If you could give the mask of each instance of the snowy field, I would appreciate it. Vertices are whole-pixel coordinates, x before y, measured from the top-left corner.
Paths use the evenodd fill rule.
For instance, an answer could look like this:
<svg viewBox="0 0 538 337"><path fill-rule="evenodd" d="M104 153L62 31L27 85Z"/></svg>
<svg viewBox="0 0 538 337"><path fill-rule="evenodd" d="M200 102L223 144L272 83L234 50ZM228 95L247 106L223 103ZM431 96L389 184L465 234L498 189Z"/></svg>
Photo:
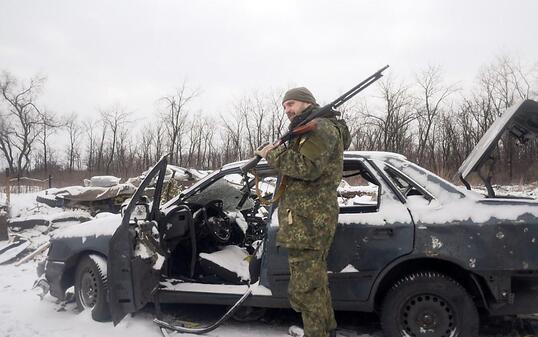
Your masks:
<svg viewBox="0 0 538 337"><path fill-rule="evenodd" d="M162 335L159 329L152 321L154 310L150 307L133 317L127 316L116 328L110 323L94 322L88 312L79 312L74 302L60 303L48 293L41 301L37 289L31 289L37 277L36 271L37 261L31 261L16 267L14 263L0 264L0 337L31 337L35 336L46 337L157 337ZM267 314L267 318L255 323L244 323L229 321L207 336L234 337L260 336L277 337L288 336L287 332L290 325L299 323L299 316L290 311L273 311ZM43 219L55 221L61 218L71 218L75 216L90 216L85 211L66 211L44 205L35 201L36 193L11 195L11 217L18 220ZM189 306L163 307L164 320L178 320L208 324L217 320L227 308L218 306ZM47 241L49 236L58 229L51 230L46 226L36 226L31 229L23 230L17 233L30 241L30 248L37 248ZM361 333L356 330L342 331L348 337L359 337L382 336L380 332L372 334ZM79 222L75 221L54 222L54 228L62 229ZM361 329L378 330L378 327L368 327L362 326ZM193 335L170 333L171 336L191 336ZM8 241L0 241L0 248L6 245Z"/></svg>
<svg viewBox="0 0 538 337"><path fill-rule="evenodd" d="M0 337L31 337L35 336L46 337L154 337L163 336L153 321L153 311L150 306L136 315L126 317L116 328L110 323L99 323L92 320L88 312L79 312L74 302L60 303L52 296L47 295L41 300L32 286L36 278L36 261L30 261L17 266L13 263L0 264ZM300 317L290 310L272 310L260 321L249 323L230 321L207 335L210 336L233 337L257 336L280 337L287 336L288 326L300 323ZM52 222L62 218L70 219L74 216L89 216L84 211L68 212L58 208L53 208L37 203L34 194L12 195L11 217L30 218L46 218ZM338 313L337 318L341 329L338 335L352 337L382 337L378 322L374 314ZM196 322L207 324L217 320L224 311L225 307L197 305L164 306L164 320ZM527 333L518 332L518 326L534 324L534 321L508 320L496 320L495 323L486 323L482 330L481 337L532 336ZM67 227L76 222L71 220L54 222L53 230L44 226L37 226L18 233L30 240L30 248L37 248L48 240L50 233L57 229ZM536 186L511 186L500 188L510 194L526 195L536 197L538 190ZM170 333L170 336L192 336L194 335ZM0 241L0 248L8 243Z"/></svg>
<svg viewBox="0 0 538 337"><path fill-rule="evenodd" d="M89 312L78 312L75 303L58 303L56 299L48 294L41 301L36 290L32 290L32 285L36 278L36 263L30 262L17 267L12 265L0 265L0 336L5 337L104 337L158 337L163 335L153 321L153 311L151 307L133 317L127 316L118 326L113 327L112 323L101 323L93 321ZM267 314L267 318L258 322L248 323L229 321L206 336L233 337L261 336L274 337L283 337L288 336L287 331L290 325L299 323L299 317L292 312L276 310ZM224 311L224 307L214 306L190 305L188 306L168 306L163 308L165 320L176 320L202 323L207 324L217 320ZM377 327L366 323L356 327L351 325L341 332L341 336L358 337L383 336ZM170 333L171 336L195 336L188 334ZM360 332L378 330L372 334Z"/></svg>

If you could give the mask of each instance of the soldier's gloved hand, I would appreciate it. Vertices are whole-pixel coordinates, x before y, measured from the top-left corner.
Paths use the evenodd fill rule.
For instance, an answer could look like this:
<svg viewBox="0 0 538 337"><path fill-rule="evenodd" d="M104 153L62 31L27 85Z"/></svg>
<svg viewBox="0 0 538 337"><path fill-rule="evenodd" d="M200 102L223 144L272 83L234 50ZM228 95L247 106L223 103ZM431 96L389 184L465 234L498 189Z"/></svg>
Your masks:
<svg viewBox="0 0 538 337"><path fill-rule="evenodd" d="M266 158L267 154L276 147L278 146L274 144L265 144L258 147L258 148L255 152L255 154L263 158Z"/></svg>

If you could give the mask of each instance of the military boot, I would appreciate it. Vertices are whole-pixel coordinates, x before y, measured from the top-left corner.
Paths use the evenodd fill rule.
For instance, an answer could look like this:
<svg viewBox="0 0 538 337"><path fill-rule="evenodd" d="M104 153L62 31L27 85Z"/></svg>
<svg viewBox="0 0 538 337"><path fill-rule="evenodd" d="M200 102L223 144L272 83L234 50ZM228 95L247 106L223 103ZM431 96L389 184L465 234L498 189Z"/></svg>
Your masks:
<svg viewBox="0 0 538 337"><path fill-rule="evenodd" d="M303 328L300 327L295 325L293 325L289 327L288 334L289 335L293 337L304 337L304 332Z"/></svg>

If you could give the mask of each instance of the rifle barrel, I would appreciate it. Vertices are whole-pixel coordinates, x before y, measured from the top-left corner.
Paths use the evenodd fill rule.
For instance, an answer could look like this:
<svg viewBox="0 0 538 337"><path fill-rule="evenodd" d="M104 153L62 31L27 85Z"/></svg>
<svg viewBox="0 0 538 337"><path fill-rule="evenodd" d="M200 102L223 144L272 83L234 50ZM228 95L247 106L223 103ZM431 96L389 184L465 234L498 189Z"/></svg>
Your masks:
<svg viewBox="0 0 538 337"><path fill-rule="evenodd" d="M340 106L348 100L373 83L383 76L382 72L390 66L388 64L352 88L332 102L330 105L334 110Z"/></svg>
<svg viewBox="0 0 538 337"><path fill-rule="evenodd" d="M332 102L326 105L317 111L317 113L310 116L306 119L301 122L297 127L304 125L317 117L320 113L329 109L335 109L350 99L358 93L363 90L383 76L382 72L390 66L388 64L370 76L345 93ZM261 159L261 157L257 155L251 159L251 160L241 167L241 171L245 173L254 168ZM282 143L289 141L293 138L293 130L290 130L281 137L277 142Z"/></svg>

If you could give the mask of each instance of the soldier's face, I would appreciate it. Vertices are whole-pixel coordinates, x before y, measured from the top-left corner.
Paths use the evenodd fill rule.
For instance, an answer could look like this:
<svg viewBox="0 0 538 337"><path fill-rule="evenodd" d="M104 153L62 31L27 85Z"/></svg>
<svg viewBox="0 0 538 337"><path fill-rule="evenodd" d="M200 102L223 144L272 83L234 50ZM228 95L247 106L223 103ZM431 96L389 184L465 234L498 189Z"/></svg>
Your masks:
<svg viewBox="0 0 538 337"><path fill-rule="evenodd" d="M283 103L284 110L287 116L290 121L298 115L300 115L305 109L311 105L312 104L300 101L292 100L288 100Z"/></svg>

